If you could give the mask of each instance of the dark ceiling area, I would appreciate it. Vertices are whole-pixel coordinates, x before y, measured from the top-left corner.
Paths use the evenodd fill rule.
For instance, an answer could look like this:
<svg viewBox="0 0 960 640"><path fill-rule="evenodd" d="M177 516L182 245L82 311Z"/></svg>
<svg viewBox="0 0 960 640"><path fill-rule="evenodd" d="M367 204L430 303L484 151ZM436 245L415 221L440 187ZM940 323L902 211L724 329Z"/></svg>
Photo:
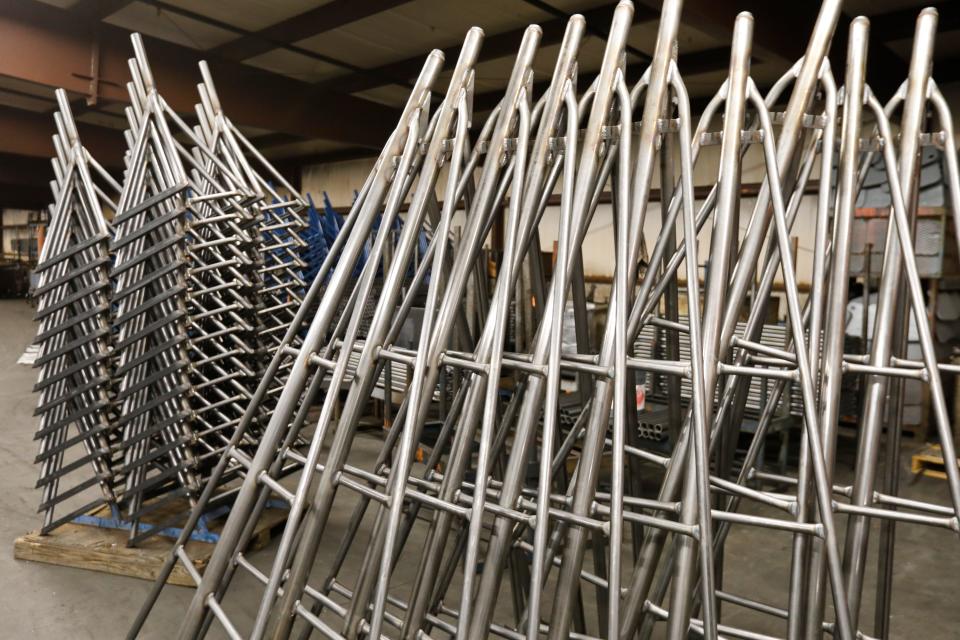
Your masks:
<svg viewBox="0 0 960 640"><path fill-rule="evenodd" d="M477 69L475 107L479 113L495 107L526 25L539 23L543 33L536 63L535 87L547 81L569 14L583 13L589 36L581 54L580 82L586 87L599 65L614 2L592 0L493 0L482 2L439 0L203 0L132 0L6 0L0 4L0 187L7 191L5 206L33 202L46 191L45 171L36 170L52 153L54 88L68 90L85 145L107 166L121 167L131 32L142 32L158 87L170 106L189 120L197 101L198 61L208 60L226 112L267 156L291 174L304 165L375 155L390 130L428 51L440 48L451 66L467 28L481 25L486 34ZM753 76L759 85L769 85L802 54L819 6L817 1L771 2L764 0L687 0L680 34L678 63L695 101L701 105L717 88L727 72L730 31L739 10L750 10L756 18ZM868 78L877 94L885 99L905 76L915 16L923 6L935 6L940 12L939 32L960 34L960 3L905 0L848 0L831 49L834 68L842 68L847 28L852 16L864 14L872 19ZM627 78L639 78L649 60L659 12L657 1L637 3L627 49ZM943 85L960 79L960 39L940 36L934 77Z"/></svg>

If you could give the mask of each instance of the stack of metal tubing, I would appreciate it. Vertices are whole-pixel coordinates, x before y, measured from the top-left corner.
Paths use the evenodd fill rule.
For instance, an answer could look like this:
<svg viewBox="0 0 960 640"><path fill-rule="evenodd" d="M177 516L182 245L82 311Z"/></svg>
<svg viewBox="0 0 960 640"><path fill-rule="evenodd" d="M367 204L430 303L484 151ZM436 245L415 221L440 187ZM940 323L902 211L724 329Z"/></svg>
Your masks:
<svg viewBox="0 0 960 640"><path fill-rule="evenodd" d="M199 86L201 102L197 107L198 123L194 134L203 141L209 157L196 145L192 151L191 189L195 196L190 199L193 215L189 223L187 253L190 266L187 272L188 294L191 397L199 466L204 473L215 465L241 418L252 391L251 387L261 365L259 335L262 328L258 311L258 289L263 285L257 270L260 263L257 248L259 239L257 210L250 205L262 199L263 194L250 187L249 167L225 120L214 86L205 65L201 65L203 81ZM254 441L251 433L245 444L252 447Z"/></svg>
<svg viewBox="0 0 960 640"><path fill-rule="evenodd" d="M129 634L137 637L175 564L181 561L198 583L176 637L199 638L214 630L233 638L556 638L819 637L824 631L844 640L889 636L895 526L924 526L960 532L960 474L948 463L942 502L930 503L898 496L899 382L908 377L925 381L945 460L956 459L940 373L958 368L936 363L911 236L921 146L943 141L951 201L960 202L952 118L931 74L937 13L926 9L918 18L908 78L884 105L865 82L869 21L860 17L851 22L841 89L826 57L840 16L840 0L824 0L804 56L763 96L750 76L753 18L742 13L735 22L728 76L696 123L675 54L683 2L665 0L649 69L631 87L621 70L634 7L622 1L614 11L601 68L589 86L578 85L577 62L587 27L582 17L571 17L546 91L532 95L532 67L542 32L534 25L526 31L501 102L483 122L471 127L473 84L484 32L471 28L449 76L440 52L430 53L396 125L199 501ZM844 353L852 217L862 169L881 153L892 199L875 327L868 355ZM606 324L595 352L579 333L576 350L561 349L564 311L570 299L578 328L584 321L583 239L607 186L613 192L616 267ZM732 525L792 539L791 568L780 592L734 593L723 582L734 563L723 563ZM638 440L632 386L642 372L690 381L690 402L673 406L679 436L668 456ZM788 384L802 399L802 435L798 475L774 477L755 464L773 413ZM841 375L865 375L866 394L853 485L833 485ZM218 544L200 577L184 544L222 474L244 476ZM408 367L406 394L376 455L357 428L386 363ZM790 237L808 181L817 175L815 226L812 290L801 303ZM289 517L274 554L251 559L244 551L262 509L276 499L289 503ZM522 291L523 274L538 274L542 212L553 192L561 195L554 273ZM635 336L649 323L688 337L690 360L634 355ZM242 440L280 367L293 362L254 457L241 451ZM776 381L745 454L736 452L750 381L759 376ZM778 277L785 293L789 343L780 349L759 342L771 290ZM876 621L863 620L870 525L881 527ZM754 206L740 210L742 159L749 147L757 148L766 171ZM508 349L510 303L525 300L536 327L527 351ZM694 200L693 173L708 144L719 145L719 172L705 199ZM558 421L563 379L575 378L583 404L576 421ZM660 233L643 238L656 173L662 196ZM504 241L494 270L479 260L498 220ZM414 304L423 312L414 347L396 344ZM916 318L923 358L904 356L909 316ZM389 230L405 201L409 206L395 247L373 229ZM290 463L303 464L297 485L280 482L279 473ZM409 276L421 230L430 238L427 254ZM700 283L700 236L707 237L708 271ZM885 413L889 415L883 476L878 476ZM794 490L774 491L752 481L771 479ZM734 569L746 575L769 567L740 562ZM645 273L637 267L643 244L651 248ZM361 326L362 308L375 306L370 326ZM352 273L365 246L369 254L358 278ZM452 226L459 208L466 210L460 234ZM306 421L312 403L320 403L319 419ZM743 238L736 233L741 214L749 219ZM733 607L749 608L752 616L730 616ZM311 441L305 452L293 446L302 435ZM421 435L439 425L428 448ZM930 608L953 606L952 593ZM748 294L747 322L737 329Z"/></svg>
<svg viewBox="0 0 960 640"><path fill-rule="evenodd" d="M308 265L301 255L307 246L300 233L308 225L302 215L307 206L299 196L294 201L277 193L271 183L259 178L260 186L270 192L273 198L261 202L257 207L260 221L259 230L258 255L262 262L258 271L262 281L261 302L258 312L261 328L259 337L262 345L271 354L282 345L284 336L302 302L302 297L306 287L302 272ZM267 410L280 394L290 366L286 363L276 375L274 387L269 391ZM285 189L291 193L296 193L288 184ZM298 346L296 339L292 346Z"/></svg>
<svg viewBox="0 0 960 640"><path fill-rule="evenodd" d="M41 469L37 487L43 491L39 510L43 513L41 532L45 533L80 514L116 500L119 489L114 475L116 434L111 429L115 419L111 399L110 256L109 252L110 230L103 212L114 213L119 186L81 144L65 91L56 91L58 110L54 117L57 131L53 139L56 155L52 161L55 179L51 184L54 202L49 208L51 225L36 268L38 279L34 293L37 305L38 330L35 343L40 347L35 366L41 368L37 385L39 426L34 438L40 441L40 450L35 461ZM68 514L56 514L56 507L65 501L73 502Z"/></svg>
<svg viewBox="0 0 960 640"><path fill-rule="evenodd" d="M197 127L189 127L165 102L155 86L139 35L134 35L130 73L126 165L122 187L115 182L81 146L62 91L57 124L54 195L50 229L39 268L38 305L40 354L40 451L43 533L106 503L130 530L130 545L183 522L234 436L264 370L277 348L274 334L288 327L289 305L297 306L302 285L296 260L284 256L282 269L271 269L278 251L299 247L301 197L232 125L222 110L207 67L202 64ZM230 498L232 473L217 475L218 496L209 506ZM247 429L237 446L252 453L258 445L256 428ZM68 490L60 490L60 478L71 472L81 479ZM280 233L286 244L279 248L263 237ZM69 513L54 515L54 507L69 499ZM102 211L114 213L108 225Z"/></svg>
<svg viewBox="0 0 960 640"><path fill-rule="evenodd" d="M256 266L255 277L257 282L255 319L259 366L255 370L258 377L279 345L299 306L306 286L303 273L308 265L303 256L307 243L303 236L307 228L305 216L308 204L289 183L258 151L222 110L208 66L202 61L199 66L203 80L199 87L201 102L197 109L200 122L198 134L205 135L208 147L234 172L228 181L237 189L253 195L244 203L256 224L250 230L254 237ZM275 380L275 385L268 397L272 398L279 394L286 376L281 373ZM270 410L265 405L261 416Z"/></svg>

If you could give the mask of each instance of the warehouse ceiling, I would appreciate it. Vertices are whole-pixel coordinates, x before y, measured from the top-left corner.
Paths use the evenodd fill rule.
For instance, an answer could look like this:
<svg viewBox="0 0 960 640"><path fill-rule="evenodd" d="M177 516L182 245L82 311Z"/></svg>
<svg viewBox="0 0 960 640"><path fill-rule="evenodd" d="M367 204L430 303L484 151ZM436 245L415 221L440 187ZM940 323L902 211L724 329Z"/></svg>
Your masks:
<svg viewBox="0 0 960 640"><path fill-rule="evenodd" d="M53 89L62 86L69 91L88 148L106 163L119 167L121 156L130 32L142 32L160 90L172 107L188 117L196 100L197 61L208 60L228 114L268 156L286 167L375 154L387 134L428 51L439 47L451 67L464 34L471 25L481 26L487 34L476 73L476 111L491 110L501 94L525 26L537 22L544 30L535 68L541 83L549 78L568 14L579 12L587 18L588 32L580 59L581 84L585 87L600 63L613 4L608 0L221 0L96 0L4 0L0 5L0 187L10 183L3 174L4 157L47 158L51 153ZM738 10L751 10L757 19L753 76L761 86L771 84L803 52L819 1L686 0L679 41L679 64L694 99L702 103L726 76L730 30ZM833 44L833 65L842 65L849 16L868 14L872 23L869 80L882 98L888 96L905 75L914 21L919 8L933 4L940 10L940 32L960 35L960 3L905 0L845 0L845 16ZM634 25L628 41L627 74L632 81L640 77L651 54L658 16L658 1L636 2ZM941 84L960 79L960 39L940 36L935 73Z"/></svg>

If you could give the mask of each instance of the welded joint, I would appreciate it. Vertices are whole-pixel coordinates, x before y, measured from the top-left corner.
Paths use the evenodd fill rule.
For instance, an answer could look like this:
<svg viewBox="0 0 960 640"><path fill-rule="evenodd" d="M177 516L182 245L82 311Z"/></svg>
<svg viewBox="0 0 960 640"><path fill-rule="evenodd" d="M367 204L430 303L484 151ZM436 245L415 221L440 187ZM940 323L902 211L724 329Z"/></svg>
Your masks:
<svg viewBox="0 0 960 640"><path fill-rule="evenodd" d="M946 148L947 140L947 135L945 131L941 130L934 132L925 132L920 134L920 142L921 146L930 147L934 147L940 150L944 150Z"/></svg>
<svg viewBox="0 0 960 640"><path fill-rule="evenodd" d="M468 370L478 375L485 376L489 375L490 367L488 363L476 362L457 357L444 353L440 358L440 365L449 366Z"/></svg>
<svg viewBox="0 0 960 640"><path fill-rule="evenodd" d="M602 522L598 529L605 537L609 538L611 529L611 522L608 520ZM597 501L593 501L591 505L590 510L591 514L596 513L598 510L600 505Z"/></svg>
<svg viewBox="0 0 960 640"><path fill-rule="evenodd" d="M801 119L801 127L809 129L821 129L825 128L828 121L826 114L818 114L804 113ZM775 125L782 125L785 121L785 111L770 112L771 123Z"/></svg>
<svg viewBox="0 0 960 640"><path fill-rule="evenodd" d="M329 370L333 370L337 364L335 361L322 357L316 353L311 353L308 357L308 363L315 366Z"/></svg>
<svg viewBox="0 0 960 640"><path fill-rule="evenodd" d="M834 485L832 488L833 493L841 495L848 497L848 498L852 496L853 490L853 485Z"/></svg>
<svg viewBox="0 0 960 640"><path fill-rule="evenodd" d="M672 133L678 133L680 130L680 118L659 118L657 122L657 133L661 134ZM635 123L635 128L639 131L639 123Z"/></svg>
<svg viewBox="0 0 960 640"><path fill-rule="evenodd" d="M741 144L745 145L762 143L764 139L764 131L757 129L741 130ZM723 138L723 132L719 130L718 131L704 132L700 134L700 146L714 146L722 144Z"/></svg>
<svg viewBox="0 0 960 640"><path fill-rule="evenodd" d="M657 121L657 134L661 135L669 133L676 133L680 131L680 122L679 118L659 118ZM620 139L621 133L621 125L617 124L603 125L600 131L600 141L615 141ZM642 127L642 120L631 123L630 129L632 134L639 134Z"/></svg>
<svg viewBox="0 0 960 640"><path fill-rule="evenodd" d="M557 153L555 152L565 151L567 147L566 140L566 136L554 136L549 138L548 143L548 149L552 152Z"/></svg>

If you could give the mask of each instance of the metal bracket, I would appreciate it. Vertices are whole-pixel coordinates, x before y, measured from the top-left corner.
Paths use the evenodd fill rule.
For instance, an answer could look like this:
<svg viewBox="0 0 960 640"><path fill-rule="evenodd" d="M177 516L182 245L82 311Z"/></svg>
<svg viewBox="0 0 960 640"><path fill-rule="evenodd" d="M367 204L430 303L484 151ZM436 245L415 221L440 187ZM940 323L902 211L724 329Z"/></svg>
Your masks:
<svg viewBox="0 0 960 640"><path fill-rule="evenodd" d="M942 130L934 132L920 133L920 142L921 146L931 146L941 150L946 149L947 139L947 135L945 131Z"/></svg>
<svg viewBox="0 0 960 640"><path fill-rule="evenodd" d="M761 130L742 130L740 135L741 139L741 144L755 144L762 143L764 139L764 132ZM700 137L700 146L713 146L721 144L723 139L723 131L714 131L712 132L703 132Z"/></svg>

